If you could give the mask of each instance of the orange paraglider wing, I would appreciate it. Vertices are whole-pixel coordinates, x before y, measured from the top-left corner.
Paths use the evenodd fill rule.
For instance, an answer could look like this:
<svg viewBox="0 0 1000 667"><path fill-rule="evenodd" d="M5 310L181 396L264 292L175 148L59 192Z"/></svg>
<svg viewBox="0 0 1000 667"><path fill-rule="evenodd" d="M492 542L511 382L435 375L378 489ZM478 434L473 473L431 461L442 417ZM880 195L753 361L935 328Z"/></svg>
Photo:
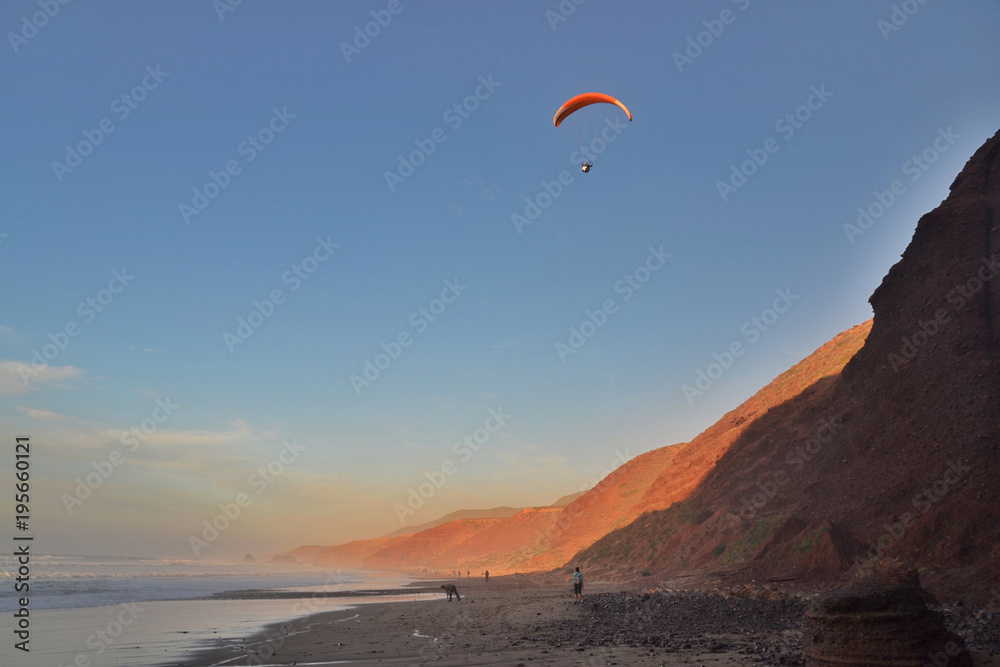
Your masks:
<svg viewBox="0 0 1000 667"><path fill-rule="evenodd" d="M572 98L562 105L555 115L553 120L555 127L559 127L560 123L567 117L579 109L592 104L599 103L605 103L617 105L626 113L630 121L632 121L632 114L624 104L615 98L605 94L599 93L585 93Z"/></svg>

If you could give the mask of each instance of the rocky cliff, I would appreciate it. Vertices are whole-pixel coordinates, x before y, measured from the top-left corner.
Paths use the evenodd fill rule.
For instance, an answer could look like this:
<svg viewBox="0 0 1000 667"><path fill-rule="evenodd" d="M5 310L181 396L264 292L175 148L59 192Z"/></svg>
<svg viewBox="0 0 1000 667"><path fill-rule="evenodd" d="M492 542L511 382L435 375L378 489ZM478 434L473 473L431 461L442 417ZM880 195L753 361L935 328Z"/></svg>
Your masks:
<svg viewBox="0 0 1000 667"><path fill-rule="evenodd" d="M868 340L838 376L821 379L788 400L755 417L685 502L644 516L625 529L608 535L577 558L595 568L643 567L669 571L694 568L715 570L720 577L782 580L845 577L894 561L918 567L927 587L949 596L985 600L1000 583L1000 503L998 458L1000 443L1000 236L1000 132L977 151L954 182L947 200L919 220L911 243L870 299L875 315Z"/></svg>

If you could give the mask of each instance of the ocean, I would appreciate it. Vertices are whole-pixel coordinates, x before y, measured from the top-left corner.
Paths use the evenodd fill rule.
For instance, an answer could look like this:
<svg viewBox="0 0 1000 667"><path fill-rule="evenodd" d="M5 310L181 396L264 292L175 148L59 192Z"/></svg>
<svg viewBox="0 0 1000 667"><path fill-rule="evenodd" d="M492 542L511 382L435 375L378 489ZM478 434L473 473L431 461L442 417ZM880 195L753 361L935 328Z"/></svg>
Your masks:
<svg viewBox="0 0 1000 667"><path fill-rule="evenodd" d="M265 599L199 599L218 593L259 589L300 591L304 593L396 588L410 582L408 578L357 571L329 570L290 564L219 562L144 558L32 555L27 592L16 592L17 562L13 556L0 556L0 570L4 593L0 600L0 662L5 667L102 667L106 665L149 667L177 661L192 650L210 645L232 647L234 665L245 648L239 640L273 623L288 621L319 611L334 611L372 600L347 598ZM18 628L25 623L18 598L28 596L28 652L18 649ZM395 599L418 599L417 594Z"/></svg>

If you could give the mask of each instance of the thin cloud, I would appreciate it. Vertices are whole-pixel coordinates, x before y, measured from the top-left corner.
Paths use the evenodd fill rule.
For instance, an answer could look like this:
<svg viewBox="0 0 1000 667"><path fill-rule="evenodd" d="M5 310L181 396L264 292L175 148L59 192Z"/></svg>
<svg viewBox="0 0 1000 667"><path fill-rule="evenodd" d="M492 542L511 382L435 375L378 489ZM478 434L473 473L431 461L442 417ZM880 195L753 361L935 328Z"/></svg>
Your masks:
<svg viewBox="0 0 1000 667"><path fill-rule="evenodd" d="M165 398L165 396L160 392L141 387L136 387L135 390L139 395L151 400L159 398Z"/></svg>
<svg viewBox="0 0 1000 667"><path fill-rule="evenodd" d="M164 350L157 348L140 347L134 346L130 346L130 350L135 351L139 351L151 354L159 354L164 353Z"/></svg>
<svg viewBox="0 0 1000 667"><path fill-rule="evenodd" d="M86 374L85 370L70 366L59 367L47 365L40 368L36 368L27 363L8 360L0 361L0 395L22 395L45 387L68 388L73 386L68 382L82 377Z"/></svg>
<svg viewBox="0 0 1000 667"><path fill-rule="evenodd" d="M467 178L462 180L462 183L472 196L477 199L486 204L492 204L504 190L497 182L486 182L478 173L474 173Z"/></svg>
<svg viewBox="0 0 1000 667"><path fill-rule="evenodd" d="M202 447L248 440L261 441L276 435L272 432L257 432L242 419L233 419L226 430L191 430L187 431L171 430L159 430L146 436L146 444L158 447ZM114 431L119 435L123 431Z"/></svg>
<svg viewBox="0 0 1000 667"><path fill-rule="evenodd" d="M57 422L67 420L66 416L61 414L49 411L24 407L22 406L17 406L17 410L29 418L45 421L53 421Z"/></svg>
<svg viewBox="0 0 1000 667"><path fill-rule="evenodd" d="M447 411L453 409L455 400L453 397L445 396L432 395L432 401L437 407L439 411Z"/></svg>
<svg viewBox="0 0 1000 667"><path fill-rule="evenodd" d="M17 410L25 417L46 423L46 439L53 444L49 445L57 453L70 456L96 448L111 446L119 448L139 441L135 456L161 460L182 457L186 451L203 450L234 444L245 445L263 442L279 437L276 431L258 431L245 421L238 418L231 420L225 429L180 430L167 428L170 418L162 423L156 421L150 414L136 419L131 424L114 426L95 423L69 415L18 405Z"/></svg>

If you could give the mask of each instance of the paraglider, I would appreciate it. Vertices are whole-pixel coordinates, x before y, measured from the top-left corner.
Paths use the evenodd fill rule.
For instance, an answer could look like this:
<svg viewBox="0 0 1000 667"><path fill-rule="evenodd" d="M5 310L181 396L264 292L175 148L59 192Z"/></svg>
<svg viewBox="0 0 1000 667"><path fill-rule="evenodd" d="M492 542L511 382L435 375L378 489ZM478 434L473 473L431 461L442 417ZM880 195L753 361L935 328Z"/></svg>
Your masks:
<svg viewBox="0 0 1000 667"><path fill-rule="evenodd" d="M619 100L609 95L601 93L585 93L571 98L560 107L553 119L554 126L558 128L567 118L582 108L595 104L608 104L617 106L626 114L630 122L634 119L628 108ZM588 173L593 165L593 159L588 159L583 155L581 168L584 173ZM578 146L582 143L578 141Z"/></svg>
<svg viewBox="0 0 1000 667"><path fill-rule="evenodd" d="M563 120L576 111L584 107L597 103L604 103L613 104L624 110L631 122L633 119L632 114L624 104L615 98L605 94L599 93L585 93L572 98L562 105L556 114L553 120L555 127L559 127Z"/></svg>

